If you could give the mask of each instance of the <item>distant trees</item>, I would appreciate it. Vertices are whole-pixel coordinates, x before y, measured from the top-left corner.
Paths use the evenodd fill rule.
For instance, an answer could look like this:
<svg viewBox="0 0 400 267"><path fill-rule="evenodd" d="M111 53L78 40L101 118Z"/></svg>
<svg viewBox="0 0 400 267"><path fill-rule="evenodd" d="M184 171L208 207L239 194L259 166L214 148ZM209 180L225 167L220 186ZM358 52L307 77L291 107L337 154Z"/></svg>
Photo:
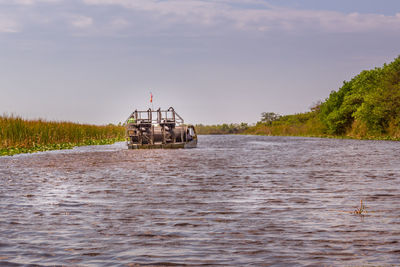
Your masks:
<svg viewBox="0 0 400 267"><path fill-rule="evenodd" d="M301 113L297 114L281 116L272 112L267 112L263 113L260 121L254 126L246 130L246 133L251 134L271 135L292 136L321 136L323 131L322 130L322 124L319 118L319 102L312 107L310 112Z"/></svg>
<svg viewBox="0 0 400 267"><path fill-rule="evenodd" d="M271 125L273 121L277 121L282 116L273 112L263 112L261 115L261 122L266 124Z"/></svg>
<svg viewBox="0 0 400 267"><path fill-rule="evenodd" d="M265 112L261 114L261 119L256 126L247 130L248 133L280 135L349 135L355 137L372 137L389 136L395 138L400 138L400 57L399 57L389 64L384 64L383 67L361 72L349 81L344 81L342 87L336 91L332 91L327 99L323 102L318 102L312 105L310 112L281 116L272 112Z"/></svg>
<svg viewBox="0 0 400 267"><path fill-rule="evenodd" d="M199 124L195 126L197 134L238 134L242 133L250 127L247 123L241 123L239 124L229 124L211 125L207 125Z"/></svg>
<svg viewBox="0 0 400 267"><path fill-rule="evenodd" d="M379 68L363 71L349 81L344 81L342 87L336 91L332 91L327 99L323 102L319 101L312 105L309 112L282 116L273 112L262 112L260 121L255 126L226 124L200 127L201 131L209 133L241 133L275 135L304 135L308 136L345 135L361 138L390 138L400 140L400 55L394 61Z"/></svg>

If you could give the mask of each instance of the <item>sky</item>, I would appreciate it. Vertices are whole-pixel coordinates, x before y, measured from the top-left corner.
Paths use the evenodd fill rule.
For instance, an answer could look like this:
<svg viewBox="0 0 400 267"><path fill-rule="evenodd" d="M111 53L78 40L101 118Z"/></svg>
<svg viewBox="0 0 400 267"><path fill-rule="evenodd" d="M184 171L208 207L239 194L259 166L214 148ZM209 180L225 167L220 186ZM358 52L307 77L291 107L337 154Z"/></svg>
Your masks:
<svg viewBox="0 0 400 267"><path fill-rule="evenodd" d="M128 0L0 0L0 114L14 114L30 119L40 118L50 120L96 124L121 123L136 109L149 109L152 91L154 108L167 108L171 106L189 123L217 124L222 123L254 123L260 119L262 112L273 112L283 115L308 111L312 105L327 98L332 90L338 90L342 84L363 70L382 66L400 55L400 1L395 0Z"/></svg>

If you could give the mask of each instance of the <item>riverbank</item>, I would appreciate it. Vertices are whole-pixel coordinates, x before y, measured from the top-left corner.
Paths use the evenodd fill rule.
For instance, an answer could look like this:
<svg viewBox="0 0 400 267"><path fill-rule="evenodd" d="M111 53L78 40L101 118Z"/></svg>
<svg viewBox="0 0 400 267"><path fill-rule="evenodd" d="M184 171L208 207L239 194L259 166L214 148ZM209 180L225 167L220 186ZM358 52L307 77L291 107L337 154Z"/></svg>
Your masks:
<svg viewBox="0 0 400 267"><path fill-rule="evenodd" d="M304 114L300 114L284 116L279 120L269 123L264 123L260 122L255 125L248 128L241 134L248 135L271 136L288 136L307 137L343 139L370 140L377 140L400 141L400 136L395 133L388 134L388 133L373 134L366 131L359 131L357 127L351 129L343 134L331 134L327 133L326 129L319 119L319 114L311 112L306 114L308 116L314 117L303 122L295 118L304 117ZM286 117L292 117L289 121Z"/></svg>
<svg viewBox="0 0 400 267"><path fill-rule="evenodd" d="M124 141L125 141L125 138L111 138L113 139L93 140L88 140L84 142L80 143L70 143L54 144L40 145L28 148L14 147L12 147L4 149L0 149L0 156L10 156L18 154L28 153L32 153L44 151L59 150L69 149L73 149L74 147L94 145L102 145L113 144L117 142Z"/></svg>
<svg viewBox="0 0 400 267"><path fill-rule="evenodd" d="M332 91L328 98L313 105L309 112L290 115L281 116L272 112L264 112L260 121L254 126L248 128L244 133L249 134L283 136L310 136L344 138L361 139L392 140L400 141L400 57L397 57L394 61L381 67L362 71L349 81L345 81L342 86L336 91Z"/></svg>
<svg viewBox="0 0 400 267"><path fill-rule="evenodd" d="M195 125L196 133L200 135L215 135L234 134L241 134L245 132L249 127L250 126L246 123L235 124L231 123L231 124L208 125L199 124Z"/></svg>
<svg viewBox="0 0 400 267"><path fill-rule="evenodd" d="M334 135L322 134L318 135L314 134L287 134L283 133L277 134L272 134L268 131L264 132L250 133L244 133L240 134L242 135L266 136L287 137L303 137L318 138L335 139L339 139L360 140L367 140L388 141L400 141L400 138L396 137L387 136L381 135L383 136L367 136L363 137L347 135Z"/></svg>
<svg viewBox="0 0 400 267"><path fill-rule="evenodd" d="M370 140L379 140L400 141L400 127L396 125L392 125L380 131L377 131L368 127L364 123L357 120L354 120L350 127L346 128L346 130L338 132L331 132L323 122L323 117L319 109L304 113L291 115L281 116L277 119L273 121L265 122L260 121L255 125L249 127L240 134L249 135L274 136L287 136L310 137L326 138L347 139Z"/></svg>
<svg viewBox="0 0 400 267"><path fill-rule="evenodd" d="M10 116L4 115L0 117L0 156L11 155L22 153L31 153L41 151L51 150L70 149L77 146L111 144L115 142L125 140L125 130L123 127L114 125L106 125L102 126L67 122L62 122L48 121L40 119L36 120L27 120L17 116Z"/></svg>

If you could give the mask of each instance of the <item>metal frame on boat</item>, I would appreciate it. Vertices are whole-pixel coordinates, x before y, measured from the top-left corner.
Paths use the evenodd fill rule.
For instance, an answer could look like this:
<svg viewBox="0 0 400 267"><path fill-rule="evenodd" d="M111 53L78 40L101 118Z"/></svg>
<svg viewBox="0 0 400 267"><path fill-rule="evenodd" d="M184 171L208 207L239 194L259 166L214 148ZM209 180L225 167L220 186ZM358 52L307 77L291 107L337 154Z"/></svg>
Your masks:
<svg viewBox="0 0 400 267"><path fill-rule="evenodd" d="M167 148L195 148L197 145L197 136L196 131L193 125L185 125L182 117L171 107L167 110L155 110L149 109L145 111L141 111L135 110L125 122L126 128L126 136L127 144L129 149L144 149Z"/></svg>

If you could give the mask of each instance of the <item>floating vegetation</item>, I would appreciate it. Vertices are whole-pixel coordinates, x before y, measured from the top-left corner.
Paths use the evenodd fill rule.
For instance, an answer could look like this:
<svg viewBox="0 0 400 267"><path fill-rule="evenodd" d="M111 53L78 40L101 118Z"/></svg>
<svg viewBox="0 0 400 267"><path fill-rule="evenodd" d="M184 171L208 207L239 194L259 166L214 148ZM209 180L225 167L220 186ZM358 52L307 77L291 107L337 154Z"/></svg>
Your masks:
<svg viewBox="0 0 400 267"><path fill-rule="evenodd" d="M16 154L29 153L33 153L43 151L58 150L71 149L78 146L99 145L114 144L112 143L125 140L122 138L112 138L114 139L94 140L89 140L85 142L81 143L71 143L57 144L53 144L37 146L29 148L19 148L17 147L5 149L0 149L0 156L11 156Z"/></svg>
<svg viewBox="0 0 400 267"><path fill-rule="evenodd" d="M353 211L353 214L359 215L363 215L367 213L366 207L363 204L362 198L360 201L360 207Z"/></svg>
<svg viewBox="0 0 400 267"><path fill-rule="evenodd" d="M331 210L329 211L333 211L337 212L350 214L363 216L367 214L368 213L373 213L373 211L367 211L366 207L363 203L362 198L360 201L360 206L353 211L343 210Z"/></svg>
<svg viewBox="0 0 400 267"><path fill-rule="evenodd" d="M31 153L41 151L53 150L70 149L77 146L92 145L98 145L111 144L117 141L125 140L125 131L123 127L113 125L101 126L82 124L67 122L52 122L41 120L26 120L19 117L5 115L0 117L0 156L13 155L23 153Z"/></svg>

